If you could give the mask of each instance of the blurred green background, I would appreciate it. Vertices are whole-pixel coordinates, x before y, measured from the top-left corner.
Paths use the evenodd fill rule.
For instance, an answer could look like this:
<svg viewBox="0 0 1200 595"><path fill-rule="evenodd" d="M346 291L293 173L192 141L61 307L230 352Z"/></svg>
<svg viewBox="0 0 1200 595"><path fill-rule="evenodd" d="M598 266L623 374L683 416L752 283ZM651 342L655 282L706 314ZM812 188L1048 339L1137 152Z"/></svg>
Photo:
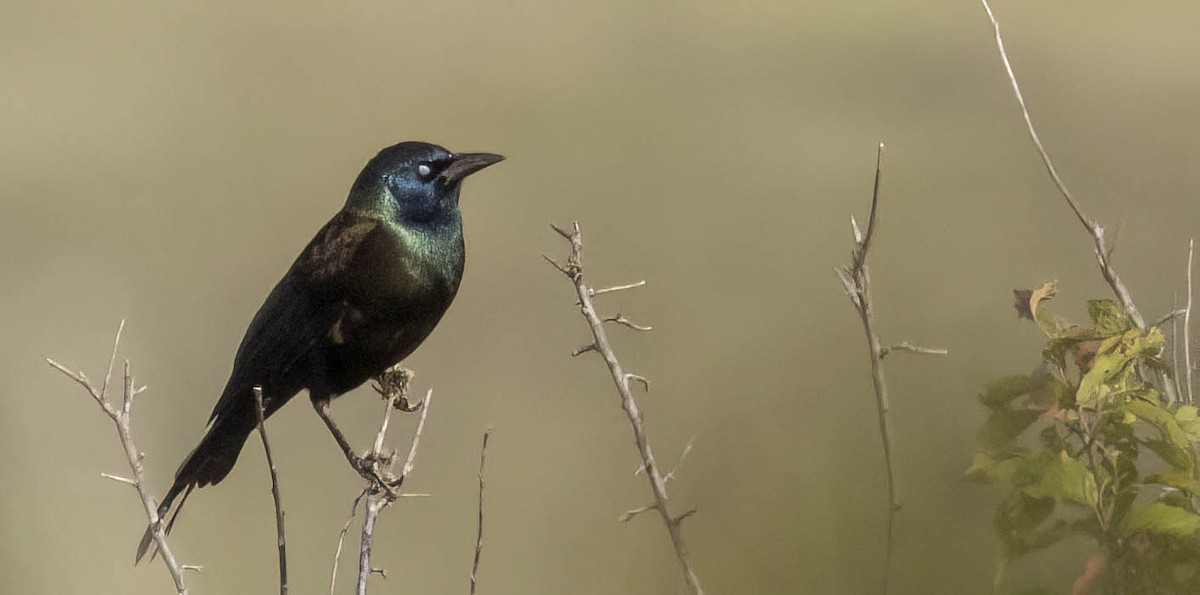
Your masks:
<svg viewBox="0 0 1200 595"><path fill-rule="evenodd" d="M649 280L647 288L602 299L603 308L656 327L650 335L612 329L623 362L654 382L643 406L653 445L668 467L694 433L695 447L670 490L679 509L700 508L684 529L699 573L710 593L876 593L884 551L887 495L862 330L831 268L848 260L851 214L866 215L876 142L888 142L882 220L872 259L878 325L885 338L947 347L951 358L889 358L901 493L896 593L977 593L989 589L998 548L990 530L994 493L962 480L983 414L974 397L985 380L1036 365L1041 335L1013 316L1011 289L1058 278L1062 305L1108 295L1083 232L1048 180L1026 136L982 9L976 2L591 2L260 3L240 5L7 1L0 8L0 391L4 415L0 443L0 590L17 593L164 593L170 584L161 565L131 566L144 518L132 491L97 475L127 471L110 424L81 391L42 363L47 355L100 377L120 318L129 318L123 352L149 390L135 409L135 429L156 495L198 438L249 318L304 244L340 205L358 169L380 148L406 138L506 154L509 161L470 180L463 194L469 265L457 302L409 364L437 395L410 489L434 496L401 502L382 517L375 558L390 574L377 591L465 592L474 542L475 476L481 432L493 425L481 593L683 593L685 589L661 525L649 516L618 524L618 514L649 501L627 424L600 360L567 357L587 337L566 281L538 256L565 251L546 224L582 221L593 284ZM998 6L1009 49L1047 147L1089 212L1120 234L1115 261L1147 316L1156 319L1182 290L1187 239L1200 231L1200 45L1195 2L1071 2L1006 2ZM193 594L272 592L276 579L273 517L261 450L253 441L226 483L194 494L173 538L177 555L207 569L189 581ZM298 400L270 422L283 487L295 594L326 593L335 539L360 484L309 406ZM1010 585L1065 591L1089 551L1074 541L1013 566ZM336 402L334 412L359 446L367 447L381 409L377 399L362 390ZM403 445L416 419L408 418L393 436Z"/></svg>

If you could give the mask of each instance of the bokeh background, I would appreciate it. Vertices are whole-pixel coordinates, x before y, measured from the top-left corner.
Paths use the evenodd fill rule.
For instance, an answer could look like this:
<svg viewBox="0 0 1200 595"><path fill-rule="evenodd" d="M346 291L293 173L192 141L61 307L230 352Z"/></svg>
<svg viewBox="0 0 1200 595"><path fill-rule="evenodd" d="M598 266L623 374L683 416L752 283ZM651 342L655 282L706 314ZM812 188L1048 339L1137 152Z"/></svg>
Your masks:
<svg viewBox="0 0 1200 595"><path fill-rule="evenodd" d="M1065 312L1081 315L1083 299L1107 296L1086 237L1048 180L1027 138L980 5L971 1L414 2L381 5L277 2L203 6L142 2L5 2L0 7L0 506L0 590L16 593L164 593L170 584L161 565L131 566L144 518L131 490L97 476L127 471L110 424L77 387L45 366L47 355L101 377L117 322L129 318L122 354L149 389L135 410L135 430L156 494L198 438L250 316L303 245L339 207L358 169L380 148L405 138L502 153L510 160L469 180L463 194L469 261L460 295L439 328L408 363L437 395L410 488L433 497L400 502L382 516L375 557L390 573L376 591L465 592L474 541L477 454L482 430L494 425L480 593L683 593L684 587L661 525L650 515L622 525L617 515L649 500L627 424L600 360L567 356L587 337L566 281L538 256L565 251L547 223L583 222L589 277L595 285L648 279L647 288L602 299L603 308L656 327L650 335L612 329L623 362L654 382L643 406L653 445L668 468L693 434L696 445L670 489L679 509L701 509L685 526L696 566L710 593L878 593L886 513L884 474L863 336L832 268L849 258L851 213L865 216L877 141L888 142L881 225L872 261L878 324L885 338L947 347L950 358L889 358L901 495L895 593L974 593L988 591L999 550L990 530L994 493L962 480L983 414L974 397L988 379L1035 366L1041 337L1013 316L1011 289L1058 278ZM1143 310L1157 318L1182 290L1187 239L1200 233L1200 43L1195 2L1007 1L997 6L1011 54L1044 139L1068 182L1092 214L1119 232L1116 262ZM253 441L226 483L194 494L172 540L181 559L207 568L189 581L193 594L273 592L276 578L273 518L261 448ZM310 407L298 400L270 421L287 513L293 594L326 593L335 540L359 484ZM1089 550L1073 541L1012 567L1009 586L1065 591ZM361 390L336 402L334 413L364 449L376 428L380 402ZM403 446L416 419L405 419L393 436Z"/></svg>

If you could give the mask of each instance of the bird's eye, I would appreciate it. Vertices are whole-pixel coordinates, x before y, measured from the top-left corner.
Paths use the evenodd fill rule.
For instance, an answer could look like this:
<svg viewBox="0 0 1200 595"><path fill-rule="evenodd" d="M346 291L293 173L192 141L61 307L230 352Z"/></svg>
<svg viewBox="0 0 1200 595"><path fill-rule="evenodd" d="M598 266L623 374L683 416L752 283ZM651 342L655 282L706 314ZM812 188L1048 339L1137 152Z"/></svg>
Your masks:
<svg viewBox="0 0 1200 595"><path fill-rule="evenodd" d="M424 179L428 178L432 173L432 169L430 165L426 163L422 163L417 166L417 171L420 177Z"/></svg>

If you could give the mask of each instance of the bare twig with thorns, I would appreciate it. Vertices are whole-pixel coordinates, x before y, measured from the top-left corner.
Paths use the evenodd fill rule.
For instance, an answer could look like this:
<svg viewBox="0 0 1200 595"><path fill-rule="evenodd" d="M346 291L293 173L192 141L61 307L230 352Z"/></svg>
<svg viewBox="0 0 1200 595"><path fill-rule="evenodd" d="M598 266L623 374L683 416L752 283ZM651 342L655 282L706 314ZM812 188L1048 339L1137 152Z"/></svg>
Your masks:
<svg viewBox="0 0 1200 595"><path fill-rule="evenodd" d="M1131 321L1140 329L1147 329L1147 323L1134 302L1131 294L1112 264L1111 259L1115 244L1111 244L1105 240L1105 228L1084 213L1081 206L1059 175L1036 130L1004 45L1000 27L988 0L980 0L993 27L995 42L1012 89L1022 113L1028 134L1053 182L1079 221L1093 240L1093 250L1102 275ZM1178 399L1174 384L1168 372L1162 370L1159 374L1159 383L1168 401L1173 402Z"/></svg>
<svg viewBox="0 0 1200 595"><path fill-rule="evenodd" d="M401 497L423 496L427 494L409 494L398 492L412 470L432 399L432 389L428 391L424 400L410 406L407 397L407 392L412 373L398 365L380 374L373 388L383 396L386 402L382 423L371 450L365 458L371 465L370 473L363 474L368 483L354 500L349 518L340 533L335 553L329 593L335 593L338 566L346 535L361 502L364 510L359 553L359 569L355 591L357 595L365 595L369 576L375 574L387 578L386 570L370 566L374 533L380 512ZM421 412L413 437L408 455L398 473L395 467L397 461L395 452L384 454L384 444L392 413L396 410Z"/></svg>
<svg viewBox="0 0 1200 595"><path fill-rule="evenodd" d="M108 474L100 474L117 482L133 486L137 492L152 531L152 538L171 576L176 592L181 595L187 595L184 574L187 570L199 571L203 567L191 565L182 565L178 563L167 541L165 532L157 512L157 504L145 484L144 453L138 450L133 440L130 421L133 403L136 396L145 391L146 387L136 387L129 362L124 362L123 398L120 404L110 402L106 397L125 321L122 320L117 332L103 384L98 390L82 371L74 371L48 357L48 364L83 387L114 424L134 478L126 478Z"/></svg>
<svg viewBox="0 0 1200 595"><path fill-rule="evenodd" d="M689 588L695 594L703 593L699 579L689 560L681 529L683 520L696 511L691 510L680 515L672 515L668 503L666 480L660 470L650 447L640 411L632 393L631 380L641 381L648 390L649 384L643 377L625 373L608 340L604 324L607 320L639 330L651 329L630 323L619 315L603 318L597 314L593 301L594 296L645 286L645 281L599 289L594 289L585 284L583 277L582 256L582 238L578 222L574 222L570 232L556 226L550 226L570 244L570 254L565 265L543 255L545 259L571 280L575 288L581 313L587 322L592 335L592 343L574 352L573 357L594 351L599 353L607 365L620 397L622 406L632 426L635 440L654 499L654 503L622 515L621 520L626 521L642 512L657 510L666 527Z"/></svg>
<svg viewBox="0 0 1200 595"><path fill-rule="evenodd" d="M868 344L877 408L878 420L886 467L889 504L885 565L883 581L883 592L887 593L890 585L894 556L896 516L901 507L892 452L894 447L890 411L890 403L884 371L883 361L886 356L895 351L905 351L918 354L947 355L947 350L921 347L906 341L884 348L874 326L870 287L870 277L866 264L871 241L874 237L877 224L884 144L879 143L870 210L865 235L852 215L851 222L855 243L850 265L834 268L859 315Z"/></svg>

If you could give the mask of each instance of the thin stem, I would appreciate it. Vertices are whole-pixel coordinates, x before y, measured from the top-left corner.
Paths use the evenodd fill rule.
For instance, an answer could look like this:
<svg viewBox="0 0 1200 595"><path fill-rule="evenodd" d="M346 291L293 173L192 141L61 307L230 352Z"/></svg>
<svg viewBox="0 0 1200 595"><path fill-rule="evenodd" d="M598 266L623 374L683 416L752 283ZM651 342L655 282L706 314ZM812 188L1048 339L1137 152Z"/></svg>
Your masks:
<svg viewBox="0 0 1200 595"><path fill-rule="evenodd" d="M604 320L596 311L592 297L610 290L593 290L584 283L582 262L582 238L578 222L574 222L572 232L554 228L570 242L571 250L567 266L557 266L572 282L575 288L581 313L589 326L594 342L594 348L605 361L620 398L622 407L631 425L636 445L643 463L654 500L651 507L657 510L665 525L688 586L692 593L703 594L699 578L689 560L687 549L681 530L682 521L689 513L674 517L669 509L666 483L651 449L638 405L632 393L627 374L618 360L607 337ZM645 282L638 282L633 284L618 286L611 290L641 287Z"/></svg>
<svg viewBox="0 0 1200 595"><path fill-rule="evenodd" d="M487 451L491 428L488 428L483 435L478 476L479 493L478 500L477 535L473 563L470 576L470 594L475 595L477 582L477 574L480 562L483 542L483 527L484 515L483 511L485 482L484 475Z"/></svg>
<svg viewBox="0 0 1200 595"><path fill-rule="evenodd" d="M1192 292L1193 284L1192 280L1193 270L1194 240L1190 240L1187 267L1187 300L1183 322L1183 352L1186 388L1186 401L1194 405L1192 372L1193 368L1190 353L1190 324L1193 301L1193 296Z"/></svg>
<svg viewBox="0 0 1200 595"><path fill-rule="evenodd" d="M980 0L993 27L996 45L1007 74L1013 92L1021 109L1027 131L1041 158L1046 169L1055 185L1077 218L1092 238L1094 244L1093 249L1102 275L1126 313L1138 328L1146 329L1146 321L1135 304L1128 288L1123 282L1111 262L1111 255L1113 248L1106 243L1104 228L1084 213L1081 206L1069 190L1059 175L1036 130L1005 48L999 23L994 14L988 0ZM1171 402L1177 400L1175 388L1168 372L1159 372L1159 382L1167 400Z"/></svg>
<svg viewBox="0 0 1200 595"><path fill-rule="evenodd" d="M883 143L878 146L876 166L868 225L864 234L852 217L855 245L849 266L834 268L859 316L869 352L874 392L876 399L878 423L887 477L888 506L883 593L889 592L894 564L895 541L897 514L901 508L897 475L893 458L894 443L890 409L890 398L884 370L884 357L895 351L906 351L920 354L947 355L947 350L921 347L906 341L884 348L874 326L870 279L867 263L871 241L876 231L880 198Z"/></svg>
<svg viewBox="0 0 1200 595"><path fill-rule="evenodd" d="M256 402L257 425L263 446L271 480L271 490L276 519L279 574L280 580L280 595L288 595L287 563L285 529L285 513L282 505L277 470L265 428L265 410L263 392L260 386L255 386L253 390Z"/></svg>
<svg viewBox="0 0 1200 595"><path fill-rule="evenodd" d="M420 416L413 436L408 455L398 476L393 471L395 456L383 456L383 446L392 413L397 407L397 402L406 402L409 371L395 366L380 376L379 385L383 390L386 401L384 416L369 457L375 475L383 478L382 482L368 481L360 543L358 580L356 586L356 595L366 595L368 577L375 572L387 578L385 572L371 566L373 538L379 514L401 496L398 491L413 468L417 451L432 400L432 390L428 391L426 397L420 405Z"/></svg>
<svg viewBox="0 0 1200 595"><path fill-rule="evenodd" d="M336 547L331 576L329 595L334 595L336 588L336 584L340 559L346 537L356 515L360 503L367 494L368 489L364 489L352 502L351 510L346 522L340 532Z"/></svg>
<svg viewBox="0 0 1200 595"><path fill-rule="evenodd" d="M98 389L89 381L83 372L71 370L51 359L46 359L47 363L83 387L115 425L119 441L133 475L132 480L121 478L124 483L132 483L138 494L148 521L153 530L151 534L160 555L171 576L177 595L187 595L184 575L185 569L199 569L199 566L183 565L178 563L167 541L164 529L159 521L156 502L146 486L142 454L134 444L130 422L134 397L143 391L145 387L136 387L129 362L125 361L122 405L115 408L106 398L106 392L125 322L123 319L115 337L104 384Z"/></svg>

